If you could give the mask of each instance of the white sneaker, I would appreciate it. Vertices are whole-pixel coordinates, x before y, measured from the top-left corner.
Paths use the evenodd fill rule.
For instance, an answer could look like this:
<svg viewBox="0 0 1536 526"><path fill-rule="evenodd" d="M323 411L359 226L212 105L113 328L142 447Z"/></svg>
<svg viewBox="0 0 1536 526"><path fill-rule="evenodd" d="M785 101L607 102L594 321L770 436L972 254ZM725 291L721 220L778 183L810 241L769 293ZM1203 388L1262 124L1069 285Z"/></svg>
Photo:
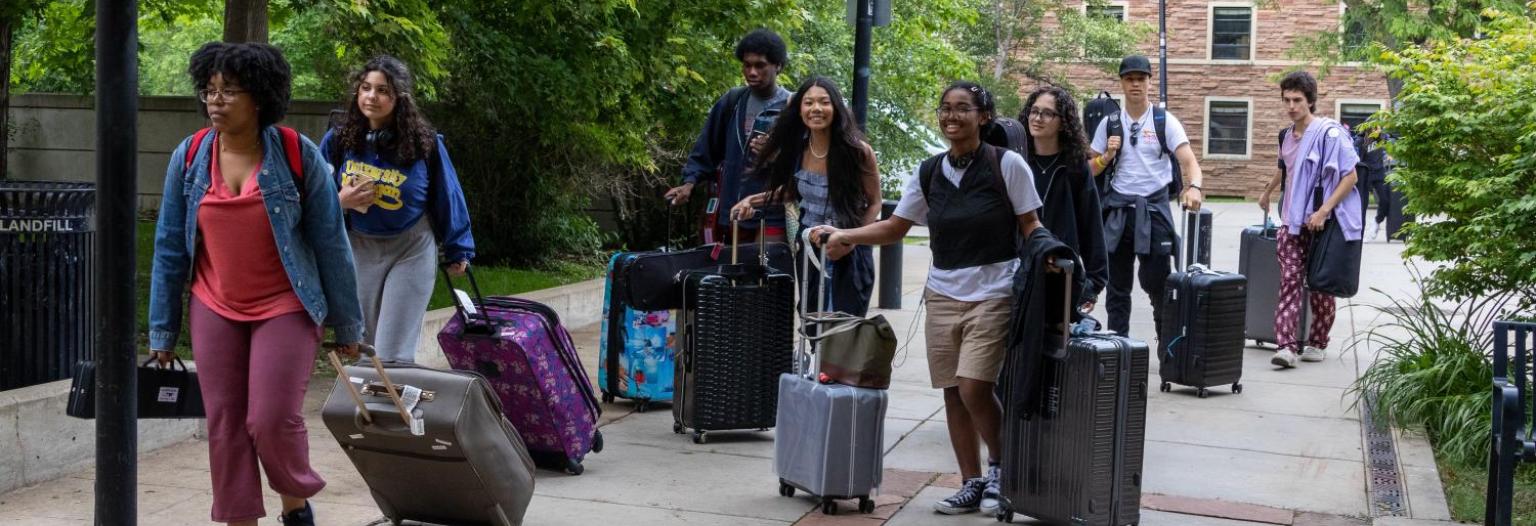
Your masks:
<svg viewBox="0 0 1536 526"><path fill-rule="evenodd" d="M983 497L979 505L979 510L982 514L989 515L995 515L1000 505L1000 466L997 464L990 464L986 472L987 485L983 493Z"/></svg>
<svg viewBox="0 0 1536 526"><path fill-rule="evenodd" d="M1306 362L1321 362L1325 360L1327 350L1311 346L1306 346L1303 352L1300 356L1300 360Z"/></svg>
<svg viewBox="0 0 1536 526"><path fill-rule="evenodd" d="M1295 353L1288 349L1282 349L1277 352L1270 362L1274 365L1284 368L1295 368L1297 363L1297 357Z"/></svg>
<svg viewBox="0 0 1536 526"><path fill-rule="evenodd" d="M1375 222L1373 230L1369 234L1367 238L1367 242L1372 242L1376 241L1380 234L1383 226L1383 222Z"/></svg>

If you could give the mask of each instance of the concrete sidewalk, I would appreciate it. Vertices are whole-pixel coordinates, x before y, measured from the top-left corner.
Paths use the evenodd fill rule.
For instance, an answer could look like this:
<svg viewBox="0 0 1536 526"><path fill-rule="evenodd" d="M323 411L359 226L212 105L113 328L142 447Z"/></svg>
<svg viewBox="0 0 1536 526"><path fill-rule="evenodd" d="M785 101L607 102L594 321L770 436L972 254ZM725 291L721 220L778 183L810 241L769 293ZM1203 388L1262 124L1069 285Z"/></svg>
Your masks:
<svg viewBox="0 0 1536 526"><path fill-rule="evenodd" d="M1340 303L1329 360L1282 372L1269 365L1270 350L1248 349L1240 396L1216 387L1208 399L1197 399L1189 388L1149 392L1142 525L1367 525L1382 505L1369 496L1373 476L1401 488L1403 516L1436 520L1448 518L1433 461L1421 440L1398 438L1393 459L1402 474L1392 481L1380 468L1381 454L1373 455L1348 388L1372 358L1367 350L1344 352L1353 336L1381 323L1375 312L1361 305L1385 303L1385 294L1401 297L1415 293L1400 257L1402 244L1367 243L1363 286L1383 288ZM671 413L665 405L643 414L626 402L604 405L603 427L606 449L587 458L585 474L577 477L541 470L527 525L821 524L962 525L995 524L990 516L945 517L932 512L932 503L949 495L958 484L939 392L929 389L918 300L930 256L923 246L906 247L903 310L883 311L908 347L899 358L886 423L885 484L874 515L855 514L852 501L843 501L840 516L823 517L809 497L780 498L772 465L774 433L710 433L710 443L701 446L671 432ZM206 443L194 440L140 458L140 522L159 525L206 524L210 501ZM331 485L314 499L321 524L359 526L381 518L360 478L319 420L318 407L331 387L328 378L312 382L306 411L313 462ZM0 524L79 525L92 523L92 472L86 472L0 496ZM1236 270L1240 228L1262 221L1253 204L1216 204L1215 268ZM588 373L595 379L597 326L574 330ZM1149 303L1139 294L1132 331L1138 338L1153 335ZM275 495L269 495L268 512L278 510ZM1153 361L1151 385L1159 383Z"/></svg>

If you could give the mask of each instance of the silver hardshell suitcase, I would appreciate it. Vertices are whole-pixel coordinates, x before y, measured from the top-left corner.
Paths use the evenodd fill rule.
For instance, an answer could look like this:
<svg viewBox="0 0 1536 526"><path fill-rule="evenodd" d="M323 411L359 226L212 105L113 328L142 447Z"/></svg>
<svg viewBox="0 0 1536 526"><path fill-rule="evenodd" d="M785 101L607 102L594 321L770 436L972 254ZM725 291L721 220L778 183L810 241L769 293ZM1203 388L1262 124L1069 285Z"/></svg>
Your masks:
<svg viewBox="0 0 1536 526"><path fill-rule="evenodd" d="M363 348L372 359L373 367L343 367L333 351L330 355L332 365L341 373L322 410L323 420L363 478L384 516L397 525L407 520L442 524L520 526L532 496L534 485L534 464L521 438L502 413L499 400L485 379L474 372L439 370L411 365L382 366L370 348Z"/></svg>
<svg viewBox="0 0 1536 526"><path fill-rule="evenodd" d="M811 350L816 335L806 336L806 327L817 327L824 333L837 323L818 323L817 319L802 312L801 339L795 362L795 372L780 376L775 441L775 470L780 482L780 495L791 498L797 489L819 497L824 514L835 514L838 510L836 499L859 499L858 511L872 513L875 507L872 497L880 486L883 472L883 428L888 401L887 391L832 383L824 384L816 380L819 361ZM806 311L811 301L808 284L802 279L801 309ZM820 287L818 307L825 308L825 287ZM804 248L806 265L811 251L808 240ZM822 268L826 267L823 254Z"/></svg>

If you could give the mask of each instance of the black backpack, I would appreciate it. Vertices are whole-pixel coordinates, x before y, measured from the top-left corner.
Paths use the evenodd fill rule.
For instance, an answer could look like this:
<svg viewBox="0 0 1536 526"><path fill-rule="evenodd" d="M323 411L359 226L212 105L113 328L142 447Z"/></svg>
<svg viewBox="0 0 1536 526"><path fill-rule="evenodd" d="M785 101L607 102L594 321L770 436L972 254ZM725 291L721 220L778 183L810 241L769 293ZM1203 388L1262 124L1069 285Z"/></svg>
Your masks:
<svg viewBox="0 0 1536 526"><path fill-rule="evenodd" d="M1121 136L1123 140L1122 148L1128 147L1128 143L1120 117L1122 108L1105 90L1099 94L1084 107L1084 129L1086 133L1094 133L1102 120L1108 118L1109 122L1106 126L1106 136ZM1161 155L1172 156L1172 152L1166 143L1167 113L1163 107L1152 106L1154 118L1154 129L1161 147ZM1177 200L1182 191L1182 167L1175 158L1172 163L1172 176L1168 188L1169 200ZM1101 196L1107 193L1115 173L1116 160L1111 160L1109 165L1097 180L1098 188Z"/></svg>
<svg viewBox="0 0 1536 526"><path fill-rule="evenodd" d="M996 117L983 134L983 141L989 144L1014 151L1022 155L1026 155L1028 133L1020 121L1006 117Z"/></svg>

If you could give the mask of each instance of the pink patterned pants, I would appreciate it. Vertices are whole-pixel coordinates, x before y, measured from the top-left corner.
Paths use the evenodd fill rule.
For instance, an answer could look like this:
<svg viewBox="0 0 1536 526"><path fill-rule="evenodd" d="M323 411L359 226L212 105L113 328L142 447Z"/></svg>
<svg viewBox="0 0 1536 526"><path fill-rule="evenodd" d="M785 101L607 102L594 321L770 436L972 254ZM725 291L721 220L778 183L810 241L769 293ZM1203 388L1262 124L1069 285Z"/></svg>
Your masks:
<svg viewBox="0 0 1536 526"><path fill-rule="evenodd" d="M1279 228L1277 256L1281 271L1281 281L1275 317L1276 338L1279 348L1288 349L1298 353L1302 351L1302 342L1297 341L1297 330L1301 313L1301 294L1306 278L1306 261L1314 233L1304 228L1299 235L1291 235L1286 227ZM1314 292L1308 294L1311 311L1308 345L1326 350L1329 341L1329 333L1335 320L1336 308L1335 297L1325 294Z"/></svg>

